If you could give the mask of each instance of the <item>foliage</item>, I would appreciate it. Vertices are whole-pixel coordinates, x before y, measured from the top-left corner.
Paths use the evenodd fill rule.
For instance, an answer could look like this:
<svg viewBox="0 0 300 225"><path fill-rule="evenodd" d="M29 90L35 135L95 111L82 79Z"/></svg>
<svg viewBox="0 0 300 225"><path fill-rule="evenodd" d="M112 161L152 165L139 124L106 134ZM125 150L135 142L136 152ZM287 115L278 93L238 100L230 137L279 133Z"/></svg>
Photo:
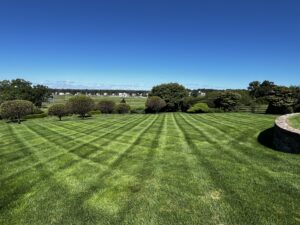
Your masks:
<svg viewBox="0 0 300 225"><path fill-rule="evenodd" d="M6 80L0 81L0 102L2 102L8 100L27 100L33 102L35 106L41 107L43 101L46 101L50 94L48 87L41 85L32 86L32 84L28 81L21 79L16 79L14 80L10 80L12 81Z"/></svg>
<svg viewBox="0 0 300 225"><path fill-rule="evenodd" d="M241 95L237 93L229 91L227 91L225 92L220 94L215 101L215 106L224 110L225 111L232 111L236 110L241 98Z"/></svg>
<svg viewBox="0 0 300 225"><path fill-rule="evenodd" d="M146 109L144 110L148 113L157 113L163 110L166 106L166 101L161 98L157 96L149 96L147 100L145 106L146 104Z"/></svg>
<svg viewBox="0 0 300 225"><path fill-rule="evenodd" d="M2 103L0 107L0 113L2 118L7 119L13 120L17 119L17 120L20 125L21 121L21 118L26 115L31 114L33 110L33 106L32 102L24 100L10 100Z"/></svg>
<svg viewBox="0 0 300 225"><path fill-rule="evenodd" d="M123 99L119 102L122 103L126 103L126 102L125 98L121 98Z"/></svg>
<svg viewBox="0 0 300 225"><path fill-rule="evenodd" d="M179 111L181 108L182 103L184 98L188 96L188 93L184 86L181 85L177 83L165 83L167 84L163 84L156 86L154 86L149 94L149 96L157 96L165 100L166 104L165 111Z"/></svg>
<svg viewBox="0 0 300 225"><path fill-rule="evenodd" d="M92 110L94 109L94 101L90 97L83 95L79 95L77 96L71 97L68 101L66 106L69 113L75 114L79 114L82 119L84 119L87 113Z"/></svg>
<svg viewBox="0 0 300 225"><path fill-rule="evenodd" d="M130 111L130 113L135 114L144 114L145 112L145 111L144 107L135 107L137 108L132 108Z"/></svg>
<svg viewBox="0 0 300 225"><path fill-rule="evenodd" d="M124 103L121 103L117 105L116 108L116 112L120 114L125 114L130 112L130 107L129 105Z"/></svg>
<svg viewBox="0 0 300 225"><path fill-rule="evenodd" d="M64 116L68 115L68 112L66 106L63 104L55 104L51 106L50 106L48 110L48 115L53 116L57 116L61 122L61 118Z"/></svg>
<svg viewBox="0 0 300 225"><path fill-rule="evenodd" d="M205 103L196 103L196 104L192 106L192 107L187 110L188 113L206 113L210 112L210 110L207 104Z"/></svg>
<svg viewBox="0 0 300 225"><path fill-rule="evenodd" d="M268 95L273 94L274 89L276 86L273 82L266 80L261 83L258 81L254 81L250 83L249 84L248 89L250 92L250 94L251 96L256 98L268 96Z"/></svg>
<svg viewBox="0 0 300 225"><path fill-rule="evenodd" d="M216 108L215 102L218 97L219 97L222 92L220 91L209 91L211 92L207 92L206 94L201 101L201 102L206 103L209 107L210 108Z"/></svg>
<svg viewBox="0 0 300 225"><path fill-rule="evenodd" d="M113 113L115 109L116 104L115 103L114 101L110 100L101 100L96 106L97 109L101 111L101 113Z"/></svg>
<svg viewBox="0 0 300 225"><path fill-rule="evenodd" d="M185 112L191 107L195 104L199 102L202 102L204 99L204 97L199 97L187 96L189 97L185 97L182 102L181 109L182 112Z"/></svg>
<svg viewBox="0 0 300 225"><path fill-rule="evenodd" d="M267 111L267 113L272 114L283 114L292 113L294 110L295 105L297 104L297 100L295 97L294 93L289 89L285 87L278 87L274 90L274 94L268 98L269 104Z"/></svg>

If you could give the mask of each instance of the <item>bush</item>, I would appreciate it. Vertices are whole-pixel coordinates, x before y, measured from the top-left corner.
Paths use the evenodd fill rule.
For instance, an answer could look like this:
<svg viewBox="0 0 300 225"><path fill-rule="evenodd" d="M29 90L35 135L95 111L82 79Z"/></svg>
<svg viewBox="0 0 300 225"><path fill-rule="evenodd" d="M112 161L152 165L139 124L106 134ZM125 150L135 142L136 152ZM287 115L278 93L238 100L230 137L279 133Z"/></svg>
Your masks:
<svg viewBox="0 0 300 225"><path fill-rule="evenodd" d="M103 100L101 101L96 105L96 109L100 110L102 114L103 113L113 113L115 109L115 107L116 105L114 101L108 100Z"/></svg>
<svg viewBox="0 0 300 225"><path fill-rule="evenodd" d="M44 113L36 114L30 114L23 117L25 119L33 119L40 118L44 118L48 116L47 113L43 112Z"/></svg>
<svg viewBox="0 0 300 225"><path fill-rule="evenodd" d="M232 111L236 110L240 102L241 96L240 94L228 91L225 92L220 94L215 101L215 106L224 110L225 111Z"/></svg>
<svg viewBox="0 0 300 225"><path fill-rule="evenodd" d="M6 101L1 104L0 109L0 114L2 118L13 120L17 119L17 120L19 124L21 123L21 119L22 117L32 113L33 111L33 106L32 102L24 100L13 100L9 101Z"/></svg>
<svg viewBox="0 0 300 225"><path fill-rule="evenodd" d="M145 105L146 105L146 107L145 111L148 113L158 113L158 112L163 110L166 106L166 102L161 98L157 96L152 96L148 98Z"/></svg>
<svg viewBox="0 0 300 225"><path fill-rule="evenodd" d="M82 95L77 95L79 96L75 96L69 99L66 106L68 111L69 112L73 114L79 114L79 116L83 119L85 118L86 114L94 109L94 101L90 97Z"/></svg>
<svg viewBox="0 0 300 225"><path fill-rule="evenodd" d="M61 122L61 118L64 116L68 115L68 112L65 105L63 104L55 104L51 106L50 106L48 110L48 115L53 116L57 116Z"/></svg>
<svg viewBox="0 0 300 225"><path fill-rule="evenodd" d="M183 112L187 112L187 110L197 103L201 102L205 99L202 97L196 97L188 96L190 97L185 97L183 100L181 108L182 113Z"/></svg>
<svg viewBox="0 0 300 225"><path fill-rule="evenodd" d="M117 105L116 108L116 112L120 114L125 114L130 112L130 107L129 105L124 103L121 103Z"/></svg>
<svg viewBox="0 0 300 225"><path fill-rule="evenodd" d="M191 107L191 108L186 111L189 113L206 113L210 112L210 109L206 103L196 103L196 104Z"/></svg>

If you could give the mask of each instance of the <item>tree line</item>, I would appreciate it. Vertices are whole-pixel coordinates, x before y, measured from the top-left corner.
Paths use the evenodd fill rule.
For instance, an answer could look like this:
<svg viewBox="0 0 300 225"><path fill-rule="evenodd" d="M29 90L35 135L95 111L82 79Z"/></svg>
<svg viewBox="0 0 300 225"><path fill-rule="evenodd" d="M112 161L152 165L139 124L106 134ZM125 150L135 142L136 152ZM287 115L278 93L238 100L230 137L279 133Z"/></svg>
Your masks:
<svg viewBox="0 0 300 225"><path fill-rule="evenodd" d="M167 83L154 86L149 93L145 106L144 113L175 112L199 113L218 112L227 112L238 111L241 105L252 106L263 104L268 106L266 113L278 114L282 114L300 111L300 86L294 86L288 87L276 85L274 82L268 81L254 81L249 83L247 90L211 90L204 96L198 96L199 91L190 91L183 86L177 83ZM30 82L20 79L9 81L0 81L0 116L5 119L16 120L20 123L21 118L29 114L44 112L36 108L41 106L43 102L47 100L50 93L48 87L41 85L32 85ZM49 107L48 111L48 115L53 116L57 116L60 121L63 116L75 114L80 116L82 119L95 113L119 113L121 114L133 112L124 99L118 104L110 100L103 100L97 103L90 97L83 95L79 95L70 98L66 104L55 104Z"/></svg>

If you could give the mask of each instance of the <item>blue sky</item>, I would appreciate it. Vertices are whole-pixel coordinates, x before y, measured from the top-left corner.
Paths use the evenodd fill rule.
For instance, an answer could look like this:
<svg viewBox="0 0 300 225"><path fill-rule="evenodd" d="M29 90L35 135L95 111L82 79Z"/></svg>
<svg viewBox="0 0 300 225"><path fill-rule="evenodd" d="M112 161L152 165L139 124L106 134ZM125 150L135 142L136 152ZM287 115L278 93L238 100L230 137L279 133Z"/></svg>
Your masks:
<svg viewBox="0 0 300 225"><path fill-rule="evenodd" d="M169 1L161 0L108 0L79 0L0 0L0 79L24 78L35 83L43 83L52 87L150 89L153 85L165 82L179 82L190 88L246 88L250 81L267 79L283 85L300 85L300 1L254 0L250 1L234 0L194 0Z"/></svg>

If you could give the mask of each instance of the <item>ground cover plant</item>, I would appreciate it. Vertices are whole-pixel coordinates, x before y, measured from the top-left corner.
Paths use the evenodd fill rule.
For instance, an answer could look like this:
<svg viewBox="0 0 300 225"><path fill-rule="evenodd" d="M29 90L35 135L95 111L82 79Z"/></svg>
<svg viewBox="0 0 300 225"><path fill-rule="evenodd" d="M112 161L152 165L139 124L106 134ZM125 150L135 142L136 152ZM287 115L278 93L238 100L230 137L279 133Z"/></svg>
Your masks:
<svg viewBox="0 0 300 225"><path fill-rule="evenodd" d="M24 121L21 125L0 121L0 224L155 224L290 224L300 224L300 157L296 155L279 152L267 147L269 143L260 143L257 138L273 125L275 116L234 113L187 114L183 113L98 115L86 120L82 120L76 116L66 117L60 122L54 117Z"/></svg>
<svg viewBox="0 0 300 225"><path fill-rule="evenodd" d="M288 121L289 125L295 128L300 129L300 113L299 115L293 116L288 119Z"/></svg>

